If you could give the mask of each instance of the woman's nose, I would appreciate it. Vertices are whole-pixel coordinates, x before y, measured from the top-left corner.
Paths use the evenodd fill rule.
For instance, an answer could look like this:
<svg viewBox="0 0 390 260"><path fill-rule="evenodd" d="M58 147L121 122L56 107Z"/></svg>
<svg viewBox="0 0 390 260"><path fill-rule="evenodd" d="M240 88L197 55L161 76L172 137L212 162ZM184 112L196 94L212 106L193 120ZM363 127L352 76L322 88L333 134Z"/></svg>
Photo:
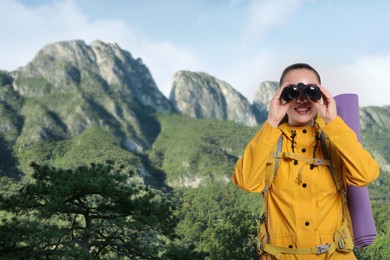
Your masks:
<svg viewBox="0 0 390 260"><path fill-rule="evenodd" d="M298 96L297 101L297 103L307 103L308 101L307 97L302 93Z"/></svg>

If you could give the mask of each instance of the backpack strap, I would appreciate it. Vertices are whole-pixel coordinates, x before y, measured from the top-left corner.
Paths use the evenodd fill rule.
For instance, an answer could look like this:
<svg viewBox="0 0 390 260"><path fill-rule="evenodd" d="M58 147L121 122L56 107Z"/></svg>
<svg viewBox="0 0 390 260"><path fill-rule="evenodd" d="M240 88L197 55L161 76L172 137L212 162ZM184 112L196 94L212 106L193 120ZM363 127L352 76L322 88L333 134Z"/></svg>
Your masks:
<svg viewBox="0 0 390 260"><path fill-rule="evenodd" d="M343 206L343 216L347 223L348 224L348 228L350 232L352 237L352 242L354 236L353 231L352 220L349 209L348 205L347 196L347 185L345 184L341 162L340 157L335 146L326 136L324 132L322 132L320 137L321 139L321 145L323 153L325 158L331 160L331 165L329 166L329 170L331 173L337 188L337 189L341 194L341 198ZM330 153L328 150L329 147Z"/></svg>
<svg viewBox="0 0 390 260"><path fill-rule="evenodd" d="M281 135L278 140L276 146L276 151L271 154L267 163L267 168L265 178L265 186L262 193L263 197L263 201L260 213L257 222L257 251L259 255L261 254L264 249L261 246L261 241L268 241L266 228L265 227L265 222L266 218L265 213L267 208L268 194L269 188L272 184L274 177L276 176L280 161L281 158L274 155L281 153L282 151L283 140L283 136Z"/></svg>
<svg viewBox="0 0 390 260"><path fill-rule="evenodd" d="M340 159L336 149L333 144L330 140L326 138L326 134L322 131L320 135L321 146L323 154L325 159L329 161L330 163L328 166L330 172L335 183L337 190L339 191L345 188L344 182L343 180L342 169L340 163ZM330 149L331 152L329 152ZM329 150L328 149L329 146Z"/></svg>

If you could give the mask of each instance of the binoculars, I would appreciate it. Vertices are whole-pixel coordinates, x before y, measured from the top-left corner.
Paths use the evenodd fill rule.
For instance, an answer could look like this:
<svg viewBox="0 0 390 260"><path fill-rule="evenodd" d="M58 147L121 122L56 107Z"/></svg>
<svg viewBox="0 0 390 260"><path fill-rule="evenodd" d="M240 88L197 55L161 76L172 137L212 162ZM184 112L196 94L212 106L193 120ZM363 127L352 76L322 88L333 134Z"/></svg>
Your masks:
<svg viewBox="0 0 390 260"><path fill-rule="evenodd" d="M320 88L313 84L310 84L306 85L302 83L298 83L297 85L290 85L284 88L282 92L281 97L285 102L298 98L301 94L308 99L315 100L317 100L316 101L320 99L322 94L321 93Z"/></svg>

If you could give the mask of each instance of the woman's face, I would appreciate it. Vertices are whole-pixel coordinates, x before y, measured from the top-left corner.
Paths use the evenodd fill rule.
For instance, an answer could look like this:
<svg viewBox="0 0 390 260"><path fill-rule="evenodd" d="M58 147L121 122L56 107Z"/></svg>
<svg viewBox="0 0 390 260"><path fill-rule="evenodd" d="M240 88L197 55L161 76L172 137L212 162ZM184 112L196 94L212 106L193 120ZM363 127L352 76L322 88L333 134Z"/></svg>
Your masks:
<svg viewBox="0 0 390 260"><path fill-rule="evenodd" d="M313 126L314 122L314 117L317 115L318 111L312 106L310 101L306 99L302 94L298 99L292 100L287 112L288 118L288 123L292 126ZM288 72L284 77L282 83L285 83L297 85L299 83L320 85L319 81L316 75L313 71L306 69L295 69Z"/></svg>

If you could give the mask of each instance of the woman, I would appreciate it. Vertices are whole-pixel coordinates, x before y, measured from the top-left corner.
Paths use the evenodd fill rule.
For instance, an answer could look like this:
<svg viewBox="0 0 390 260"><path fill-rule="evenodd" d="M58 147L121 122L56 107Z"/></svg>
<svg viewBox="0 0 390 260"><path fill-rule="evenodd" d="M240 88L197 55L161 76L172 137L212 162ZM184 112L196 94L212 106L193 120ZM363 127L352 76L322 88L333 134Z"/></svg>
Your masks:
<svg viewBox="0 0 390 260"><path fill-rule="evenodd" d="M320 77L317 71L308 64L298 63L288 67L283 71L280 81L280 87L270 102L268 118L263 126L248 144L242 157L238 160L233 173L232 180L238 187L251 192L262 192L266 185L267 163L281 135L283 139L281 150L286 156L281 159L271 186L265 197L266 213L266 219L264 225L265 234L261 238L261 254L260 259L272 259L276 258L287 259L356 259L352 251L353 242L348 230L345 230L345 213L343 207L342 192L338 190L328 166L320 163L307 163L311 160L318 162L325 161L320 140L321 133L323 131L336 148L342 164L342 177L345 185L366 186L377 178L379 174L379 166L369 153L363 148L353 130L349 128L337 114L335 101L327 89L321 85ZM309 98L302 89L307 86L315 87L321 94L319 100ZM298 87L294 90L300 89L299 95L291 100L286 99L283 91L290 86ZM325 122L324 126L320 128L318 116ZM343 234L342 241L338 234Z"/></svg>

